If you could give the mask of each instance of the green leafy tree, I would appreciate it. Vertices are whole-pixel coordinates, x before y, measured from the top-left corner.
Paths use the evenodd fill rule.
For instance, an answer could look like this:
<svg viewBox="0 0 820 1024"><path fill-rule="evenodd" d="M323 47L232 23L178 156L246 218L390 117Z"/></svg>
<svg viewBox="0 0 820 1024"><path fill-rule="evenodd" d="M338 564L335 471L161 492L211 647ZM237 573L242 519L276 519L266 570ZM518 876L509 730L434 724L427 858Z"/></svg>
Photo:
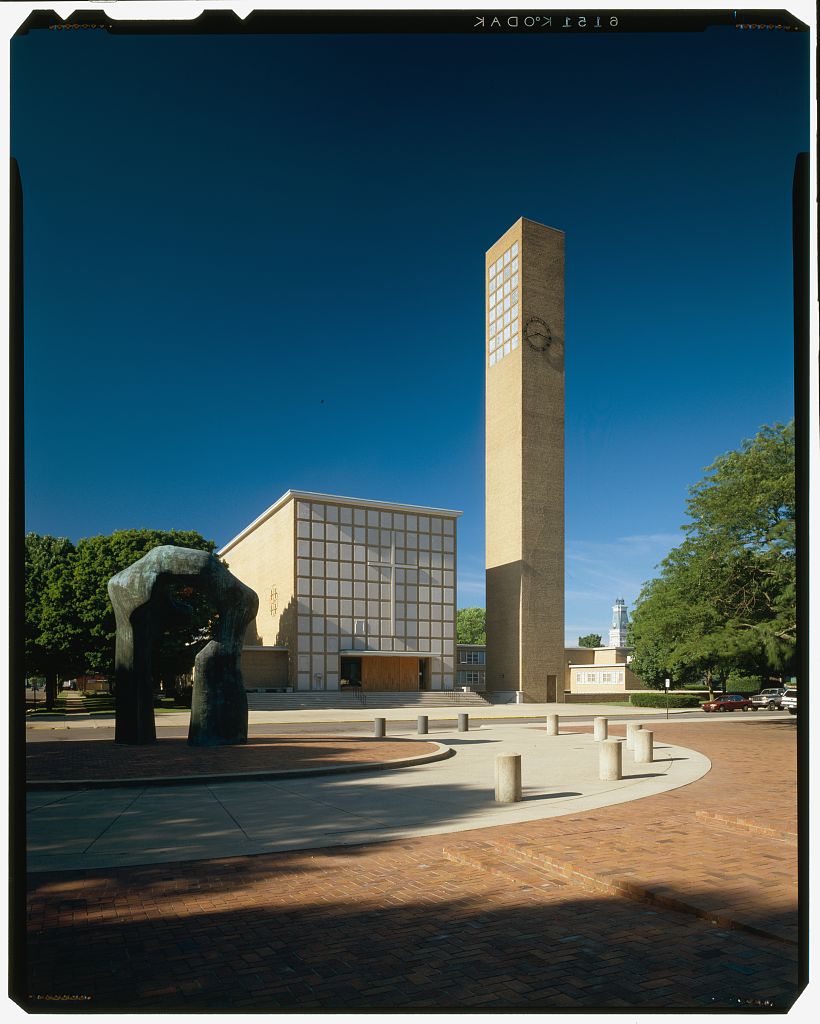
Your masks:
<svg viewBox="0 0 820 1024"><path fill-rule="evenodd" d="M79 627L73 612L71 588L72 562L76 551L70 539L32 533L25 536L25 653L26 675L41 675L45 681L45 707L51 711L56 700L58 679L68 677L76 671L80 663L78 640Z"/></svg>
<svg viewBox="0 0 820 1024"><path fill-rule="evenodd" d="M476 607L458 609L456 622L457 628L457 642L464 644L486 644L486 613L484 608Z"/></svg>
<svg viewBox="0 0 820 1024"><path fill-rule="evenodd" d="M600 634L591 634L593 633L578 637L578 646L586 648L596 648L602 646L602 638Z"/></svg>
<svg viewBox="0 0 820 1024"><path fill-rule="evenodd" d="M690 489L687 510L691 522L684 526L685 540L662 561L660 576L645 585L633 612L628 641L635 649L631 668L650 686L661 687L667 675L679 685L704 682L711 691L715 680L725 680L732 669L756 676L793 671L796 633L795 584L795 528L794 425L764 426L754 439L715 460L704 479Z"/></svg>

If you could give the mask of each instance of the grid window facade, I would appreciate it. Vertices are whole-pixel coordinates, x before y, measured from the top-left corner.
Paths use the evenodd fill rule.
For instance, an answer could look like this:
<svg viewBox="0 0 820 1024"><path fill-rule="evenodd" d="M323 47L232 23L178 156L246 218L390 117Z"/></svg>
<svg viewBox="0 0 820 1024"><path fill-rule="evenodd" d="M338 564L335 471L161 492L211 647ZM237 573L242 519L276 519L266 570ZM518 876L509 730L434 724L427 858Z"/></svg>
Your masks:
<svg viewBox="0 0 820 1024"><path fill-rule="evenodd" d="M487 333L489 366L494 365L517 348L520 340L520 264L519 243L515 242L487 268Z"/></svg>
<svg viewBox="0 0 820 1024"><path fill-rule="evenodd" d="M297 670L298 689L338 689L340 652L416 653L428 658L431 689L452 689L455 673L455 521L448 517L297 501L296 546L297 650L300 656L311 654L310 667L300 660ZM311 545L302 558L304 543Z"/></svg>

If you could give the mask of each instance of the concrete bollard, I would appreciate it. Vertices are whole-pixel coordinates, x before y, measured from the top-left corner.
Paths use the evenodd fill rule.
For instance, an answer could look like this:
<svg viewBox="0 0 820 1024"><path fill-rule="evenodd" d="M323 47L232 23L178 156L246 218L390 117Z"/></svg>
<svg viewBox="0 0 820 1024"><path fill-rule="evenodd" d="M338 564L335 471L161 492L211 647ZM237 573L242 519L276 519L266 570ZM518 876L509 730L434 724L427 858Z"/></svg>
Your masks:
<svg viewBox="0 0 820 1024"><path fill-rule="evenodd" d="M608 720L604 717L594 717L594 739L600 741L606 740L608 737Z"/></svg>
<svg viewBox="0 0 820 1024"><path fill-rule="evenodd" d="M599 777L601 781L616 781L622 779L622 756L621 741L608 739L601 742L599 748Z"/></svg>
<svg viewBox="0 0 820 1024"><path fill-rule="evenodd" d="M428 734L428 715L419 715L417 718L417 734Z"/></svg>
<svg viewBox="0 0 820 1024"><path fill-rule="evenodd" d="M633 750L635 745L635 739L636 733L642 729L642 723L636 722L629 722L626 726L626 748L629 750Z"/></svg>
<svg viewBox="0 0 820 1024"><path fill-rule="evenodd" d="M559 731L559 718L557 714L550 714L546 716L546 733L550 736L558 735Z"/></svg>
<svg viewBox="0 0 820 1024"><path fill-rule="evenodd" d="M503 803L522 801L521 754L500 754L495 757L495 801Z"/></svg>
<svg viewBox="0 0 820 1024"><path fill-rule="evenodd" d="M461 732L469 731L469 713L458 713L458 731Z"/></svg>
<svg viewBox="0 0 820 1024"><path fill-rule="evenodd" d="M634 759L636 763L653 763L653 732L648 730L642 730L636 733L635 738Z"/></svg>
<svg viewBox="0 0 820 1024"><path fill-rule="evenodd" d="M374 720L374 737L378 738L385 736L386 719L382 717L376 717Z"/></svg>

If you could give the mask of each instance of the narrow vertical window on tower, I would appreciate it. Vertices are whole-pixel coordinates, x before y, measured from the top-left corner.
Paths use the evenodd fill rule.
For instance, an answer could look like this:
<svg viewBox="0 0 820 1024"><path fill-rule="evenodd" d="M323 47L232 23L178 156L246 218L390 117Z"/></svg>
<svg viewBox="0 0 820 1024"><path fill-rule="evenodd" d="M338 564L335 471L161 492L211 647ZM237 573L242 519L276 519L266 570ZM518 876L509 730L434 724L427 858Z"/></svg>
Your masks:
<svg viewBox="0 0 820 1024"><path fill-rule="evenodd" d="M489 365L492 366L518 348L520 336L520 323L518 297L519 273L519 243L516 241L499 256L489 267L487 273L487 330Z"/></svg>

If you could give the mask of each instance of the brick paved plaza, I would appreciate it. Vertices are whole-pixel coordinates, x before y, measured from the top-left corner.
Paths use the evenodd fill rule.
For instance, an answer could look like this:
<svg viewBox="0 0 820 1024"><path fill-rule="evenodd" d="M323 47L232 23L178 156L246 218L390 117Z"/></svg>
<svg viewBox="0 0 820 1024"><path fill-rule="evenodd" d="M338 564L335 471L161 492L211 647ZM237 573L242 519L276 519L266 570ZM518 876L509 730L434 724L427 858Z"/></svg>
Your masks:
<svg viewBox="0 0 820 1024"><path fill-rule="evenodd" d="M41 873L29 875L28 990L33 1010L54 1011L54 997L73 997L76 1009L142 1011L415 1008L514 1009L787 1009L798 993L794 720L682 723L653 721L656 740L692 748L711 758L713 768L702 779L670 792L584 813L491 828L372 845L126 868Z"/></svg>
<svg viewBox="0 0 820 1024"><path fill-rule="evenodd" d="M130 780L157 777L191 777L213 775L227 776L280 771L309 770L346 766L367 765L423 756L435 752L435 743L386 737L381 739L311 736L274 736L251 738L245 746L191 747L183 738L159 738L155 744L141 747L126 746L100 740L70 742L60 741L29 743L26 755L28 782L66 782L77 779L98 780Z"/></svg>

